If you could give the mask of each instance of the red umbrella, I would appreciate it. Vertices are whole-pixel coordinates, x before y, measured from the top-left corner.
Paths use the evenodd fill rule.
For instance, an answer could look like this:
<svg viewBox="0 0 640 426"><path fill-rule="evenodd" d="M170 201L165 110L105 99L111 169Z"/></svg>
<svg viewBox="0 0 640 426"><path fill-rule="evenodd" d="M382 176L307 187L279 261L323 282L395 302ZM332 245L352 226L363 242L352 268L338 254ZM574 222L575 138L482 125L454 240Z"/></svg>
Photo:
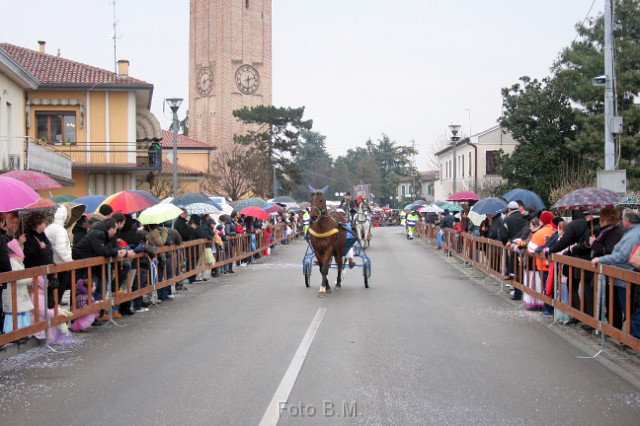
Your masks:
<svg viewBox="0 0 640 426"><path fill-rule="evenodd" d="M58 188L62 187L62 185L46 174L30 170L13 170L2 174L2 176L11 177L24 183L35 190Z"/></svg>
<svg viewBox="0 0 640 426"><path fill-rule="evenodd" d="M453 194L446 199L448 201L463 202L476 201L480 200L480 196L475 193L471 191L461 191Z"/></svg>
<svg viewBox="0 0 640 426"><path fill-rule="evenodd" d="M161 201L160 200L152 196L151 197L145 194L140 193L134 190L130 191L121 191L106 198L101 204L107 204L111 206L114 211L119 211L126 214L140 211L157 204Z"/></svg>
<svg viewBox="0 0 640 426"><path fill-rule="evenodd" d="M269 218L269 214L267 211L256 206L248 206L243 209L238 213L243 214L246 216L250 216L259 219L263 220L267 220Z"/></svg>
<svg viewBox="0 0 640 426"><path fill-rule="evenodd" d="M388 206L383 206L382 209L386 211L390 211L392 209Z"/></svg>

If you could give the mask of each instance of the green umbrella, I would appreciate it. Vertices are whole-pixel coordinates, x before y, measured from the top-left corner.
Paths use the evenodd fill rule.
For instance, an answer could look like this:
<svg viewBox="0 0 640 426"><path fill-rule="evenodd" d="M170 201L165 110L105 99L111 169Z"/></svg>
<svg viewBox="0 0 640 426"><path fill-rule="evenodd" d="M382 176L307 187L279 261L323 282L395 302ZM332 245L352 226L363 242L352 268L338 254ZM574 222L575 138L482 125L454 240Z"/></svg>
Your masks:
<svg viewBox="0 0 640 426"><path fill-rule="evenodd" d="M171 203L166 203L162 204L157 204L142 211L138 217L139 222L144 225L151 224L159 224L176 218L183 212L182 209Z"/></svg>
<svg viewBox="0 0 640 426"><path fill-rule="evenodd" d="M459 205L451 203L446 203L440 206L439 205L440 209L444 210L446 209L453 212L458 212L463 210L463 208Z"/></svg>
<svg viewBox="0 0 640 426"><path fill-rule="evenodd" d="M73 201L78 197L68 194L60 194L62 195L58 195L50 197L51 200L57 203L60 203Z"/></svg>

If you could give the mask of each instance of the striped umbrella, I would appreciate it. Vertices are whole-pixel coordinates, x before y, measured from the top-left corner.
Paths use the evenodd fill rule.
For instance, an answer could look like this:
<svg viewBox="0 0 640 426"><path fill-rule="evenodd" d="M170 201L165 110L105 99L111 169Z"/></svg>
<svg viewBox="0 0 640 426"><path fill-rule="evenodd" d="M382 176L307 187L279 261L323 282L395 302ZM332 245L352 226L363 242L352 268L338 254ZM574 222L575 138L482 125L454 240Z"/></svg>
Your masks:
<svg viewBox="0 0 640 426"><path fill-rule="evenodd" d="M588 187L575 190L568 193L559 199L551 208L553 210L584 210L594 208L600 208L608 206L614 206L619 199L619 195L612 191L602 188Z"/></svg>

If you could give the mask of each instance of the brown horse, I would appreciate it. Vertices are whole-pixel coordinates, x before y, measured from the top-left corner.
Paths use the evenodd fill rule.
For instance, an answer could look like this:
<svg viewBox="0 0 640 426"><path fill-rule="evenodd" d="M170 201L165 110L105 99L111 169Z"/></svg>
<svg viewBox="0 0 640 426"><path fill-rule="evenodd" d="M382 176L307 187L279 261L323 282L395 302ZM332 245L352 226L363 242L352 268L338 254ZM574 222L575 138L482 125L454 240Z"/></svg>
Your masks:
<svg viewBox="0 0 640 426"><path fill-rule="evenodd" d="M336 261L338 273L336 284L336 290L341 289L341 275L343 266L344 248L346 240L346 229L341 225L345 219L338 213L334 213L330 214L327 210L324 194L320 190L312 193L310 199L311 209L310 214L312 223L309 229L310 238L310 242L317 260L322 277L322 283L317 297L323 297L327 294L331 293L331 288L329 284L327 276L331 265L331 258L334 257Z"/></svg>

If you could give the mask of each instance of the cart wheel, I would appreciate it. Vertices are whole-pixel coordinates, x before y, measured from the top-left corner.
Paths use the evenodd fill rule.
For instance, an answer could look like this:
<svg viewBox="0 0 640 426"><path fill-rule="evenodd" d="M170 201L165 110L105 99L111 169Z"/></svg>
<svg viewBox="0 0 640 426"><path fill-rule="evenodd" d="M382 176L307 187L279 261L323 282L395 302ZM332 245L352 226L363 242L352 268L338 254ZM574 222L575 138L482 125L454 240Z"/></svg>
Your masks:
<svg viewBox="0 0 640 426"><path fill-rule="evenodd" d="M365 261L363 264L363 275L365 288L369 288L368 281L369 281L370 273L370 264L365 259Z"/></svg>
<svg viewBox="0 0 640 426"><path fill-rule="evenodd" d="M306 287L308 287L310 286L311 266L309 263L305 263L304 267L304 271L305 283Z"/></svg>

